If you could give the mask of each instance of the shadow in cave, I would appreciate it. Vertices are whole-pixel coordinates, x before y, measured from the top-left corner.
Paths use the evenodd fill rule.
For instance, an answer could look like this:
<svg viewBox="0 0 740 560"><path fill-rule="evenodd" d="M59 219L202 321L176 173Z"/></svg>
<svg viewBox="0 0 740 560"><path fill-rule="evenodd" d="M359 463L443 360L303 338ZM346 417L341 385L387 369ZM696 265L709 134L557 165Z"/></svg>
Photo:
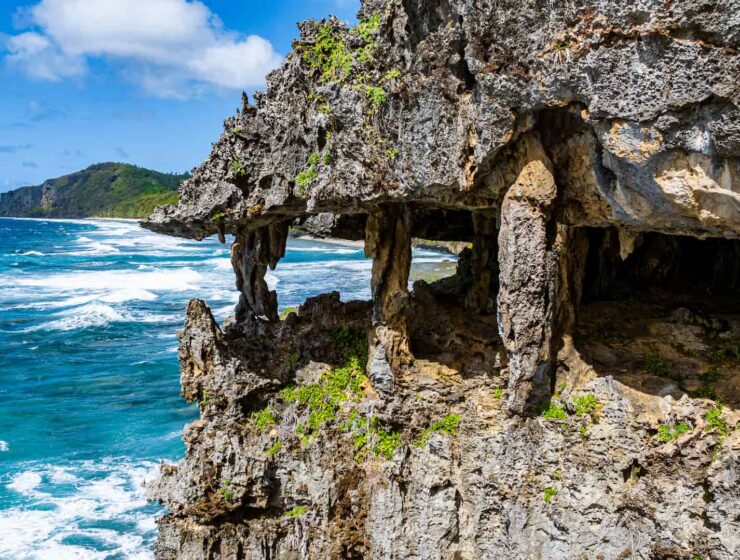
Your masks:
<svg viewBox="0 0 740 560"><path fill-rule="evenodd" d="M701 398L717 399L734 409L740 407L740 242L735 240L694 238L653 233L640 234L633 252L622 261L618 232L613 228L588 230L589 244L582 295L574 336L574 345L581 359L600 376L613 376L615 380L641 392L658 396L671 395L678 399L684 394Z"/></svg>

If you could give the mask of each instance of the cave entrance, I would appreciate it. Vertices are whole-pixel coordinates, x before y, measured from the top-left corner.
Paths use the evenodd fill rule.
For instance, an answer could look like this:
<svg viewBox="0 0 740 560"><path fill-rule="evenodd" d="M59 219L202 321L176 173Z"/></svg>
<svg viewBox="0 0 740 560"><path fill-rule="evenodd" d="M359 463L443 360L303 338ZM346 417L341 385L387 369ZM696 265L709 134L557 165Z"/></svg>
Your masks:
<svg viewBox="0 0 740 560"><path fill-rule="evenodd" d="M499 213L494 209L468 210L417 210L414 233L459 250L454 272L441 278L424 279L415 282L410 296L409 329L410 350L414 358L414 374L438 383L453 385L473 377L498 375L501 367L503 349L498 332L496 320L496 299L498 287L497 221Z"/></svg>
<svg viewBox="0 0 740 560"><path fill-rule="evenodd" d="M740 240L701 239L650 232L624 238L615 228L597 229L587 228L589 247L585 265L581 304L576 325L574 341L581 356L600 375L611 375L621 382L643 392L661 396L670 394L679 399L685 392L695 397L718 399L737 408L740 401ZM622 258L625 247L632 250Z"/></svg>

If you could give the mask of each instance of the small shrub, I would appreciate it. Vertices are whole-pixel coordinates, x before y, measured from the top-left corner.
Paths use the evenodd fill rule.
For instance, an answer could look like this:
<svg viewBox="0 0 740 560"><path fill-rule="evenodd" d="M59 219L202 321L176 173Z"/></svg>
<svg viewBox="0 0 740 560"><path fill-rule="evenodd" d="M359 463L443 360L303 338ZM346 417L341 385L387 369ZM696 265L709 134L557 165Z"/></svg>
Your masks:
<svg viewBox="0 0 740 560"><path fill-rule="evenodd" d="M393 69L389 71L383 76L382 81L385 82L395 79L399 78L401 74L399 70L397 68L393 68Z"/></svg>
<svg viewBox="0 0 740 560"><path fill-rule="evenodd" d="M658 430L657 439L662 442L670 442L689 432L691 428L687 423L683 422L673 425L669 425L663 424L659 425Z"/></svg>
<svg viewBox="0 0 740 560"><path fill-rule="evenodd" d="M211 221L218 221L224 218L226 213L221 212L214 214L211 219L213 220Z"/></svg>
<svg viewBox="0 0 740 560"><path fill-rule="evenodd" d="M200 405L203 409L204 408L209 405L209 396L208 391L204 390L201 395L200 401Z"/></svg>
<svg viewBox="0 0 740 560"><path fill-rule="evenodd" d="M297 186L304 189L310 185L314 180L318 178L318 173L315 168L315 166L312 166L307 169L299 173L296 177L295 181Z"/></svg>
<svg viewBox="0 0 740 560"><path fill-rule="evenodd" d="M440 432L454 436L458 433L457 429L461 421L461 417L456 414L451 414L441 420L434 423L428 428L424 430L418 439L413 442L414 447L422 448L427 445L433 433Z"/></svg>
<svg viewBox="0 0 740 560"><path fill-rule="evenodd" d="M385 91L382 87L376 86L365 86L365 93L371 104L373 112L377 111L387 100L387 95Z"/></svg>
<svg viewBox="0 0 740 560"><path fill-rule="evenodd" d="M671 361L663 358L654 352L646 357L644 362L644 366L648 374L659 376L666 376L671 372L673 365Z"/></svg>
<svg viewBox="0 0 740 560"><path fill-rule="evenodd" d="M567 419L566 411L563 407L551 401L547 405L543 406L542 411L542 416L549 420L558 420L563 421Z"/></svg>
<svg viewBox="0 0 740 560"><path fill-rule="evenodd" d="M700 378L702 382L706 384L715 383L720 380L721 376L719 369L715 366L711 366L707 371L700 374Z"/></svg>
<svg viewBox="0 0 740 560"><path fill-rule="evenodd" d="M599 402L593 394L587 394L575 398L574 401L576 415L581 416L592 416L596 412Z"/></svg>
<svg viewBox="0 0 740 560"><path fill-rule="evenodd" d="M308 157L307 162L310 165L315 165L319 163L320 159L320 154L315 152Z"/></svg>
<svg viewBox="0 0 740 560"><path fill-rule="evenodd" d="M396 147L392 147L387 149L385 153L386 159L387 159L392 162L395 161L400 153L400 149Z"/></svg>
<svg viewBox="0 0 740 560"><path fill-rule="evenodd" d="M300 354L297 352L290 352L283 360L283 365L287 368L291 370L297 366L300 361Z"/></svg>
<svg viewBox="0 0 740 560"><path fill-rule="evenodd" d="M235 154L232 159L231 166L232 171L235 177L240 178L247 176L247 171L245 167L241 163L237 155Z"/></svg>
<svg viewBox="0 0 740 560"><path fill-rule="evenodd" d="M234 493L231 487L231 480L225 480L222 486L219 490L219 492L225 501L230 503L233 502L234 497Z"/></svg>
<svg viewBox="0 0 740 560"><path fill-rule="evenodd" d="M544 499L545 503L550 504L553 498L558 494L558 490L556 488L552 487L547 487L544 491Z"/></svg>
<svg viewBox="0 0 740 560"><path fill-rule="evenodd" d="M498 400L502 399L503 397L503 389L499 387L499 388L494 389L493 393L493 397Z"/></svg>
<svg viewBox="0 0 740 560"><path fill-rule="evenodd" d="M289 511L285 513L285 517L292 518L296 518L300 517L304 515L308 512L308 508L301 505L297 505Z"/></svg>
<svg viewBox="0 0 740 560"><path fill-rule="evenodd" d="M579 435L584 438L588 436L589 430L588 432L588 427L584 425L581 425L579 429Z"/></svg>
<svg viewBox="0 0 740 560"><path fill-rule="evenodd" d="M268 457L271 457L278 453L282 447L282 443L278 440L279 441L275 441L272 445L265 453Z"/></svg>
<svg viewBox="0 0 740 560"><path fill-rule="evenodd" d="M268 407L267 407L259 411L253 412L250 419L254 424L259 431L263 431L270 426L277 424L279 420Z"/></svg>
<svg viewBox="0 0 740 560"><path fill-rule="evenodd" d="M728 424L722 417L723 403L717 403L714 407L707 411L704 418L707 423L706 432L714 431L717 436L717 438L720 443L729 435L730 431Z"/></svg>

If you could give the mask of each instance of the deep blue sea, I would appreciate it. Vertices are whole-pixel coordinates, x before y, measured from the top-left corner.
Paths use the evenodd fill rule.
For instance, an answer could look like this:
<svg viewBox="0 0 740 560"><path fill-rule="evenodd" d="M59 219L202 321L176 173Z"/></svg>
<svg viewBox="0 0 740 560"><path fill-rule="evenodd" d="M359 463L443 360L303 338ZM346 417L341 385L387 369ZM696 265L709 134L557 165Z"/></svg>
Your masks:
<svg viewBox="0 0 740 560"><path fill-rule="evenodd" d="M180 399L176 331L182 324L187 301L195 296L206 300L220 321L233 312L237 297L227 246L212 239L196 242L162 236L140 229L135 222L102 220L29 220L0 218L0 503L0 560L151 559L156 518L163 510L147 502L141 484L155 476L160 460L177 460L184 452L180 436L183 425L197 417L197 408ZM314 295L339 289L343 300L369 298L370 261L363 257L362 248L305 240L290 240L286 256L267 280L278 292L280 308L297 305ZM414 263L433 268L450 257L427 251L414 251Z"/></svg>

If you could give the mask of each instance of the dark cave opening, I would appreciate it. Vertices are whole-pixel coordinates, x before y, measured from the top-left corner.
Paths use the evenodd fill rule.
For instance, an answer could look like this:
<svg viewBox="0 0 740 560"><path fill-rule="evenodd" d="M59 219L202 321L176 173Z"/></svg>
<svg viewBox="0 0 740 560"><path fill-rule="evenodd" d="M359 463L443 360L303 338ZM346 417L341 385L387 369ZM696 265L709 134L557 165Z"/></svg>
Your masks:
<svg viewBox="0 0 740 560"><path fill-rule="evenodd" d="M589 245L585 266L582 294L574 335L575 346L582 358L601 376L609 375L639 391L662 396L670 394L677 399L684 395L721 401L734 407L740 406L740 241L723 239L701 239L650 232L639 234L629 255L622 259L619 232L614 228L594 229L587 230Z"/></svg>

